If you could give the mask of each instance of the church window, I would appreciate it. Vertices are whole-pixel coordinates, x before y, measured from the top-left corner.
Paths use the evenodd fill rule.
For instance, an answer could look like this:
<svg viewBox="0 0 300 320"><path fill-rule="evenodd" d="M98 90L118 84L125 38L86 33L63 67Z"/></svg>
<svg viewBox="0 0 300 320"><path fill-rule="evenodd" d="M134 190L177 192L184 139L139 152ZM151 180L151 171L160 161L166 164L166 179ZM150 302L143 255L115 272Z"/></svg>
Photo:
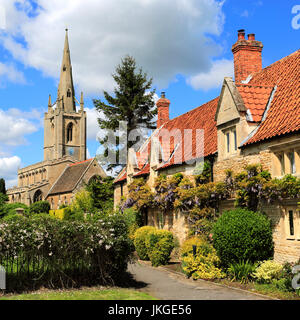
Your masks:
<svg viewBox="0 0 300 320"><path fill-rule="evenodd" d="M69 88L67 92L67 97L71 97L71 90Z"/></svg>
<svg viewBox="0 0 300 320"><path fill-rule="evenodd" d="M71 142L73 139L73 125L74 124L70 123L67 128L67 142Z"/></svg>

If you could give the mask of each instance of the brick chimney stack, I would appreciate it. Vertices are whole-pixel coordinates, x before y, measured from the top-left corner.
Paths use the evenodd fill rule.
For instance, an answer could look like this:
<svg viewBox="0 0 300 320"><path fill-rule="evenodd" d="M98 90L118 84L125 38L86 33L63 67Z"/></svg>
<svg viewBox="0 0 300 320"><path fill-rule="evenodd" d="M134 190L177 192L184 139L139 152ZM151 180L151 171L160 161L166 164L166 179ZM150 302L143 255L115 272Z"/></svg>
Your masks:
<svg viewBox="0 0 300 320"><path fill-rule="evenodd" d="M248 78L248 76L253 74L262 70L262 52L263 46L262 42L255 40L255 34L248 34L248 40L245 39L245 30L238 30L238 41L233 45L232 50L234 56L235 82L240 83Z"/></svg>
<svg viewBox="0 0 300 320"><path fill-rule="evenodd" d="M165 91L161 93L161 98L157 101L156 106L157 104L158 113L157 128L159 128L165 123L168 121L169 121L169 112L170 100L166 99L165 95Z"/></svg>

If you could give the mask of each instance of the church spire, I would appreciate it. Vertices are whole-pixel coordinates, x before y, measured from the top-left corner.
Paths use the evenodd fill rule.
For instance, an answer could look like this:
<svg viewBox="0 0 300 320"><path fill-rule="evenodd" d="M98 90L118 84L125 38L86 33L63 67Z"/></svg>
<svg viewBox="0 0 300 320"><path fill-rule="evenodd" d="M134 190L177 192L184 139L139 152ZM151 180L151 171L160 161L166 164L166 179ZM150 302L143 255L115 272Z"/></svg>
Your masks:
<svg viewBox="0 0 300 320"><path fill-rule="evenodd" d="M76 112L75 101L74 97L75 95L72 73L72 67L71 62L69 45L68 36L68 29L66 29L65 41L64 48L62 64L61 69L60 80L58 90L58 100L60 108L66 112Z"/></svg>

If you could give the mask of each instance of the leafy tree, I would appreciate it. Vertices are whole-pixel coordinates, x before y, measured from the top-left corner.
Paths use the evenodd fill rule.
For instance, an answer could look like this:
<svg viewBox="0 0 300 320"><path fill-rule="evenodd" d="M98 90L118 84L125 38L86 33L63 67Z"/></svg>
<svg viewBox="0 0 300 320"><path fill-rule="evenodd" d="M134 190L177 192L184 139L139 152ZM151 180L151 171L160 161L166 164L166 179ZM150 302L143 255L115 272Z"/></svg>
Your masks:
<svg viewBox="0 0 300 320"><path fill-rule="evenodd" d="M129 132L135 129L140 130L143 128L155 129L154 116L158 113L155 107L154 98L155 90L151 91L152 83L152 79L147 79L147 74L143 72L141 67L138 71L135 59L130 56L126 56L117 67L115 72L112 76L116 83L114 91L114 97L104 90L104 96L107 103L103 101L94 99L94 105L98 112L104 114L104 118L99 118L98 122L101 129L108 129L116 132L119 128L120 121L127 121L127 148L131 148L137 141L129 141ZM120 136L116 136L116 146L109 145L108 142L108 135L99 142L103 145L108 143L103 155L107 157L109 151L115 151L118 159L121 152L126 154L127 150L120 142ZM108 171L120 166L118 164L108 164Z"/></svg>
<svg viewBox="0 0 300 320"><path fill-rule="evenodd" d="M90 194L93 200L93 204L95 208L102 210L111 209L113 208L113 202L114 188L113 183L114 179L111 177L107 177L103 179L100 178L92 180L86 187Z"/></svg>
<svg viewBox="0 0 300 320"><path fill-rule="evenodd" d="M6 190L5 181L2 177L0 180L0 193L5 194L6 194Z"/></svg>

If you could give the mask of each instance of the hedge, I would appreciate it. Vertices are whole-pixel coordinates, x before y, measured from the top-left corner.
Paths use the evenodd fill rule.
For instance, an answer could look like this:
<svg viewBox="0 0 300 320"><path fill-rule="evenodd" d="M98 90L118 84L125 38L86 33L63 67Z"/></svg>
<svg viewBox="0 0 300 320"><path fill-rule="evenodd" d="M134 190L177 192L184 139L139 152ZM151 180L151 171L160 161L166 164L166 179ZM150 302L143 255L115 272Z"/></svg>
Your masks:
<svg viewBox="0 0 300 320"><path fill-rule="evenodd" d="M128 237L127 225L122 215L115 215L95 221L63 221L43 215L37 215L28 218L16 216L7 221L0 223L0 264L5 268L7 276L7 291L37 289L42 286L51 288L58 287L72 287L84 285L112 284L127 268L127 264L134 249L131 241Z"/></svg>
<svg viewBox="0 0 300 320"><path fill-rule="evenodd" d="M235 210L224 212L214 225L213 232L213 244L221 261L224 266L248 260L253 263L259 261L267 260L273 257L274 249L271 225L269 219L264 215L260 213L254 212L244 209L235 209Z"/></svg>

